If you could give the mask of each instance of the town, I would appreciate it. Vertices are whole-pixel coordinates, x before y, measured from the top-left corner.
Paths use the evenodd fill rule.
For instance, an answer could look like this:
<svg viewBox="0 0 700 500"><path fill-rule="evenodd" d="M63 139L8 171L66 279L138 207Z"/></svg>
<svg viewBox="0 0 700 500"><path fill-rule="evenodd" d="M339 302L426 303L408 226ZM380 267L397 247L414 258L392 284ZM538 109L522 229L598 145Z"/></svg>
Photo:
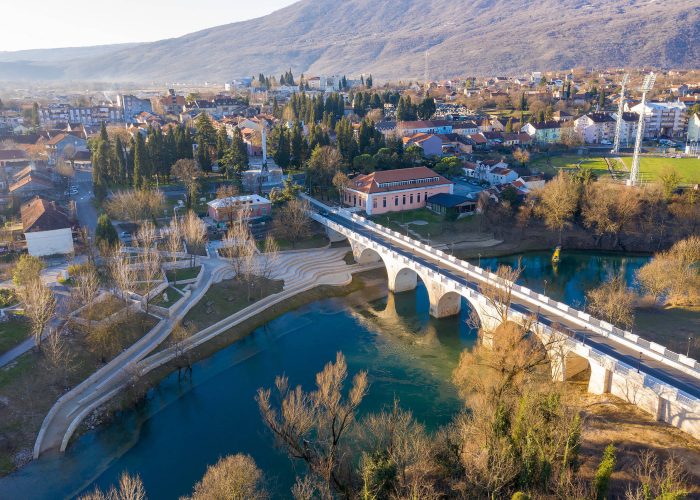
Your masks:
<svg viewBox="0 0 700 500"><path fill-rule="evenodd" d="M626 498L682 498L700 492L696 464L700 457L700 269L700 71L624 68L535 71L522 75L430 79L427 53L425 79L418 81L379 81L370 74L313 75L287 68L277 74L235 78L223 83L170 83L163 85L0 84L0 273L0 474L0 491L19 498L47 455L83 453L84 439L156 397L160 386L215 377L200 365L222 354L253 356L230 351L291 315L310 324L325 321L298 308L327 299L329 309L357 311L360 291L382 289L376 297L363 299L351 327L393 331L408 322L399 309L422 307L436 338L411 341L418 353L452 368L445 381L455 415L465 403L475 412L433 435L396 404L368 422L363 443L395 424L425 450L406 454L389 492L378 482L396 456L365 452L355 462L324 441L326 419L355 414L362 398L382 380L368 368L354 369L349 395L342 390L353 353L332 346L321 364L318 393L294 393L284 375L276 381L282 408L300 404L296 418L277 409L269 377L255 381L255 414L278 439L281 449L310 469L307 478L294 483L295 498L352 497L371 482L382 493L362 498L466 498L465 487L476 497L505 498L518 491L564 498L624 497L624 487L655 492ZM86 490L79 476L93 477L92 462L85 458L70 481L57 471L44 487L65 497ZM429 351L448 328L474 336L462 353ZM685 451L668 462L643 447L632 421L644 422L649 442ZM236 453L215 465L248 471L255 487L261 473L250 456ZM498 443L485 463L469 440ZM196 485L193 498L219 498L206 479ZM648 472L627 484L639 455ZM544 434L549 444L536 452L532 432ZM391 352L404 350L401 337L385 340ZM427 361L412 358L399 368L408 371ZM544 377L542 393L527 386ZM446 455L458 439L461 456ZM550 394L553 379L567 388ZM342 428L335 441L354 439ZM509 443L493 429L505 425ZM239 498L267 498L250 490ZM484 363L481 377L467 369ZM299 444L318 439L312 452ZM280 376L288 372L285 364L273 367ZM460 486L454 469L468 476ZM375 311L379 299L387 301L384 311ZM38 468L23 477L14 470Z"/></svg>

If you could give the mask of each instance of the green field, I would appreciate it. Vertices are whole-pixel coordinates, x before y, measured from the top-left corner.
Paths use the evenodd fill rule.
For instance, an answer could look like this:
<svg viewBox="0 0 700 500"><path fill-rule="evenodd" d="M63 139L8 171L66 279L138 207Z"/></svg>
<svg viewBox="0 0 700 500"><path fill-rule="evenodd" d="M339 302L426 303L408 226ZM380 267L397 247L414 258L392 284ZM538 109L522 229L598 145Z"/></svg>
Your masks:
<svg viewBox="0 0 700 500"><path fill-rule="evenodd" d="M640 170L643 181L654 182L662 172L667 168L675 168L680 175L684 184L693 184L700 183L700 159L694 158L678 158L656 157L642 157L640 160ZM633 161L631 157L624 157L622 159L629 169Z"/></svg>
<svg viewBox="0 0 700 500"><path fill-rule="evenodd" d="M565 155L563 156L542 157L531 160L527 165L531 170L538 170L546 174L556 175L560 169L576 169L579 163L584 168L589 168L593 170L597 176L605 176L609 174L605 161L602 157L585 158L573 155Z"/></svg>

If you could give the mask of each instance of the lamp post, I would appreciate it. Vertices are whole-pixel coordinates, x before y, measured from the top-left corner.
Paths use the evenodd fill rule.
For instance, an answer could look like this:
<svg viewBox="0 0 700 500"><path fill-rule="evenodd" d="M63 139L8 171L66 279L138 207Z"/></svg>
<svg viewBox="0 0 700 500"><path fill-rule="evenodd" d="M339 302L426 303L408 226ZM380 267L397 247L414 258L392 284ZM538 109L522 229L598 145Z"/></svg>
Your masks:
<svg viewBox="0 0 700 500"><path fill-rule="evenodd" d="M545 295L546 297L547 293L546 293L548 281L545 278L544 283L544 291L543 295Z"/></svg>
<svg viewBox="0 0 700 500"><path fill-rule="evenodd" d="M687 350L686 357L689 357L691 346L691 345L693 342L694 338L690 336L688 338L688 346Z"/></svg>
<svg viewBox="0 0 700 500"><path fill-rule="evenodd" d="M640 370L642 358L642 352L639 353L639 354L637 370L637 373L640 373Z"/></svg>

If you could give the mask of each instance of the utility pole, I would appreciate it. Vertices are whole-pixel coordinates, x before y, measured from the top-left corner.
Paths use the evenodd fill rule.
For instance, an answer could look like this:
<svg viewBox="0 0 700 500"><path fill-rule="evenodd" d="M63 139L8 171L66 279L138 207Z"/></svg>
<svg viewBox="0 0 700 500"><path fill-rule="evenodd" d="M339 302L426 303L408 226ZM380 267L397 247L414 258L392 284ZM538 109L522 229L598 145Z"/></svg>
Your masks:
<svg viewBox="0 0 700 500"><path fill-rule="evenodd" d="M618 113L616 123L616 130L614 144L612 151L612 153L618 154L620 149L621 136L623 117L625 98L625 91L626 85L629 80L629 74L625 73L622 80L621 85L620 99L618 109Z"/></svg>
<svg viewBox="0 0 700 500"><path fill-rule="evenodd" d="M633 186L638 185L640 181L639 177L640 155L643 140L646 115L646 101L647 93L653 89L655 82L656 74L651 72L645 77L640 89L642 93L641 110L639 114L639 118L637 134L631 172L627 185Z"/></svg>
<svg viewBox="0 0 700 500"><path fill-rule="evenodd" d="M430 89L429 74L429 51L425 50L425 58L424 79L424 83L426 92Z"/></svg>

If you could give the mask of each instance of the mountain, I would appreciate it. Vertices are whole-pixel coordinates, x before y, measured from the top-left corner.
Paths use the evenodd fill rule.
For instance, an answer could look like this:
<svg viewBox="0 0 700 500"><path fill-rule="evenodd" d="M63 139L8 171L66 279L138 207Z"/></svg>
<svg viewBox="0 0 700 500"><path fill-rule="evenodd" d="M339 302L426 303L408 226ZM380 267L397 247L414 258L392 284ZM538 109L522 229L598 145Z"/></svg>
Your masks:
<svg viewBox="0 0 700 500"><path fill-rule="evenodd" d="M215 27L176 38L126 47L105 47L98 53L75 53L70 57L53 58L50 52L30 60L10 57L4 52L0 58L0 79L30 78L125 81L219 81L261 73L278 75L289 67L297 74L371 73L378 79L423 79L425 63L424 52L429 51L430 76L434 78L467 75L511 74L532 70L620 66L697 67L700 59L700 3L696 0L450 0L303 0L259 19Z"/></svg>

